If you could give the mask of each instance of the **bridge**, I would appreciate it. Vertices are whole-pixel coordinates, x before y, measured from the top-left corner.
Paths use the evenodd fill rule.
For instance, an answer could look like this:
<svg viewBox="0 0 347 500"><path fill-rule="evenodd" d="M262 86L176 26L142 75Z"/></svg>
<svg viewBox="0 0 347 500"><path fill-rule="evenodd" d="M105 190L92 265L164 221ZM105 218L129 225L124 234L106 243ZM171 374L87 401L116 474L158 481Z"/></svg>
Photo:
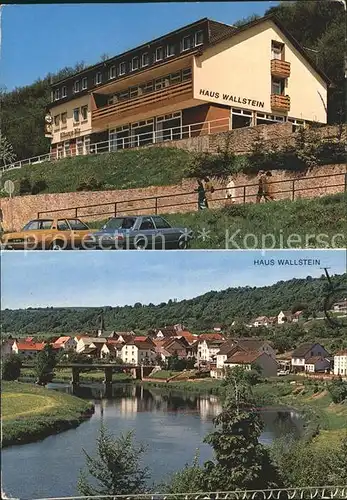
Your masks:
<svg viewBox="0 0 347 500"><path fill-rule="evenodd" d="M238 490L226 492L207 492L191 493L171 494L153 493L149 494L113 495L80 496L68 497L56 497L33 499L32 500L132 500L248 500L252 499L256 500L260 499L265 500L284 500L308 499L312 500L335 499L340 500L347 499L347 485L343 486L304 487L280 489L252 490Z"/></svg>
<svg viewBox="0 0 347 500"><path fill-rule="evenodd" d="M101 363L61 363L54 368L57 370L65 368L71 368L72 373L71 384L77 387L80 383L80 375L81 371L104 370L105 376L103 383L112 387L112 376L114 371L121 371L131 373L133 379L137 379L141 380L149 375L155 366L123 364ZM27 364L23 364L22 368L32 368L32 365Z"/></svg>

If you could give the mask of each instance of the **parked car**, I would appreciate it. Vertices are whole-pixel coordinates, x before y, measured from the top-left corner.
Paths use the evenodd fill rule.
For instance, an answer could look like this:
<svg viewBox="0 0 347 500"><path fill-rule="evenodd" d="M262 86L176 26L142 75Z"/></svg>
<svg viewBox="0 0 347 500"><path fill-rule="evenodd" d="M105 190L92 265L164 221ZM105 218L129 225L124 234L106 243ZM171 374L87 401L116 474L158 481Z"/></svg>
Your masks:
<svg viewBox="0 0 347 500"><path fill-rule="evenodd" d="M74 249L78 249L82 247L84 237L91 234L91 229L84 223L78 219L74 218L54 218L48 219L36 219L32 220L25 225L22 230L18 232L4 233L1 238L1 245L3 249L21 250L25 249L40 250L51 249L51 250Z"/></svg>
<svg viewBox="0 0 347 500"><path fill-rule="evenodd" d="M95 232L91 234L85 239L85 243L88 248L99 249L164 249L175 248L184 249L188 248L193 237L193 233L190 229L178 227L172 227L162 216L150 216L122 216L110 218L100 231Z"/></svg>

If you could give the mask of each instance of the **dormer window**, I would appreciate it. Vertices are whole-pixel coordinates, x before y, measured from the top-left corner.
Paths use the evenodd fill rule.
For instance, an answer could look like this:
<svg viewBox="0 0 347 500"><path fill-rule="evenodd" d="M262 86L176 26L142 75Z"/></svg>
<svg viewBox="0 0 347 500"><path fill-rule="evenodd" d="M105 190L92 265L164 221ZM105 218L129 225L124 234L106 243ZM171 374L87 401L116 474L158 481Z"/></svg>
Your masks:
<svg viewBox="0 0 347 500"><path fill-rule="evenodd" d="M78 80L74 82L74 92L76 93L80 92L80 81Z"/></svg>
<svg viewBox="0 0 347 500"><path fill-rule="evenodd" d="M155 59L156 63L157 61L161 61L163 58L163 47L158 47L155 52Z"/></svg>
<svg viewBox="0 0 347 500"><path fill-rule="evenodd" d="M203 31L199 31L195 33L195 46L198 46L203 44Z"/></svg>
<svg viewBox="0 0 347 500"><path fill-rule="evenodd" d="M167 57L171 57L175 55L175 46L174 44L170 44L168 45L167 46L167 51L166 53Z"/></svg>
<svg viewBox="0 0 347 500"><path fill-rule="evenodd" d="M139 67L139 59L138 57L134 57L132 60L131 65L131 70L134 71L138 69Z"/></svg>
<svg viewBox="0 0 347 500"><path fill-rule="evenodd" d="M62 98L65 98L67 95L67 88L68 87L64 86L62 88Z"/></svg>
<svg viewBox="0 0 347 500"><path fill-rule="evenodd" d="M192 37L190 36L184 36L182 40L182 51L186 51L192 48Z"/></svg>
<svg viewBox="0 0 347 500"><path fill-rule="evenodd" d="M142 67L145 67L149 65L149 56L147 51L146 53L142 54L141 63Z"/></svg>
<svg viewBox="0 0 347 500"><path fill-rule="evenodd" d="M111 66L109 70L109 79L113 79L116 78L116 66Z"/></svg>
<svg viewBox="0 0 347 500"><path fill-rule="evenodd" d="M126 67L125 62L121 62L123 63L120 63L119 68L119 75L124 75L126 72Z"/></svg>
<svg viewBox="0 0 347 500"><path fill-rule="evenodd" d="M96 73L95 78L95 83L96 85L101 84L102 80L102 76L101 72L97 72L99 73Z"/></svg>
<svg viewBox="0 0 347 500"><path fill-rule="evenodd" d="M88 85L88 81L87 77L84 77L82 80L82 90L83 90L87 89Z"/></svg>
<svg viewBox="0 0 347 500"><path fill-rule="evenodd" d="M56 101L60 99L60 90L58 89L54 91L54 100Z"/></svg>

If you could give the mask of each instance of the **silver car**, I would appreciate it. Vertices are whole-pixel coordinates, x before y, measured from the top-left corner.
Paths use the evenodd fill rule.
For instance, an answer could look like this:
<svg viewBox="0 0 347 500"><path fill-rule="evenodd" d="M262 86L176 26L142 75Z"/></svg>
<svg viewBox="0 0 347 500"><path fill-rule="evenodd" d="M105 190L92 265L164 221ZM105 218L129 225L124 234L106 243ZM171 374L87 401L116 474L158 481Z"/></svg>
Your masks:
<svg viewBox="0 0 347 500"><path fill-rule="evenodd" d="M84 239L85 247L91 249L175 249L187 249L193 237L193 231L187 228L173 227L163 217L155 215L151 216L147 215L141 216L122 216L110 218L100 231L94 232L89 235Z"/></svg>

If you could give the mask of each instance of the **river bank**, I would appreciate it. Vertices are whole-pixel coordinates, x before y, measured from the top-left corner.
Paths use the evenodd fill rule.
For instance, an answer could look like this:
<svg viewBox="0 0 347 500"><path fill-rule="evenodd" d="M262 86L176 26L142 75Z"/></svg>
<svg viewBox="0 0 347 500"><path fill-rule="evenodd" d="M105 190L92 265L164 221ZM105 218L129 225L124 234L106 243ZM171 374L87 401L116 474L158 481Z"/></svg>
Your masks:
<svg viewBox="0 0 347 500"><path fill-rule="evenodd" d="M91 402L85 401L76 397L55 391L49 391L45 388L26 383L16 382L3 382L1 399L2 403L2 448L17 444L25 444L37 441L54 434L76 427L91 416L94 411L94 406Z"/></svg>

